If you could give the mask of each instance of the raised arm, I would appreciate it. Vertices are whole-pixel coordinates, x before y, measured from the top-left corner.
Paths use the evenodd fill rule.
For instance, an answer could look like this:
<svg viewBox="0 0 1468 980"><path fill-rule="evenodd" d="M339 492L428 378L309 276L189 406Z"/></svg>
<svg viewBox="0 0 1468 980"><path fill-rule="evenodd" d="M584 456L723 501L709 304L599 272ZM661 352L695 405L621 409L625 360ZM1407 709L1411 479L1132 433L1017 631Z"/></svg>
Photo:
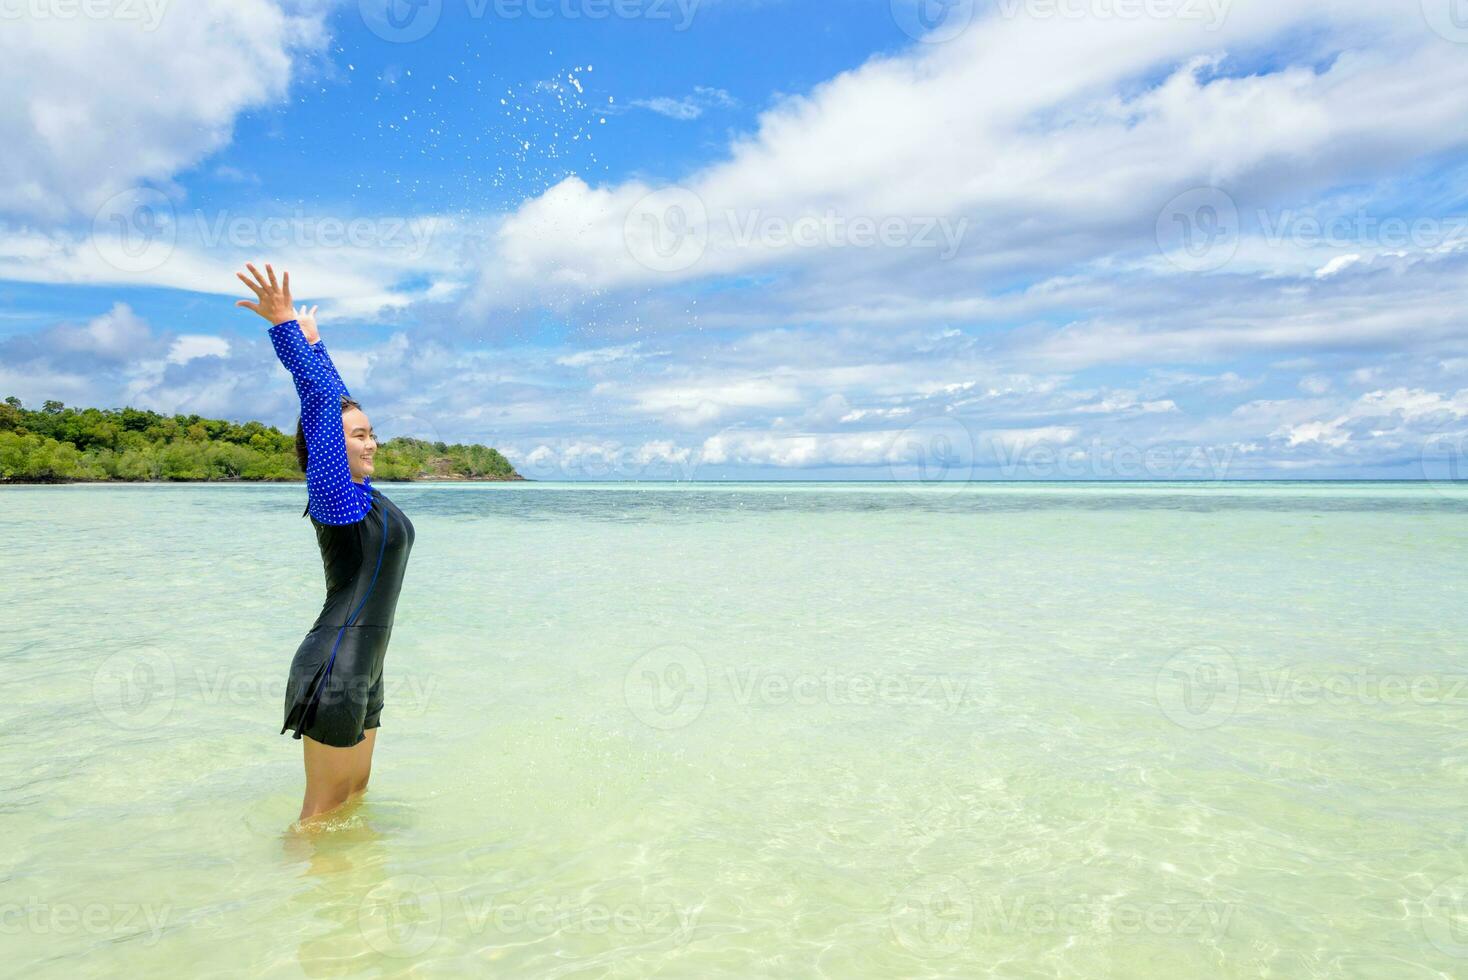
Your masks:
<svg viewBox="0 0 1468 980"><path fill-rule="evenodd" d="M344 393L350 395L330 359L319 331L316 314L319 306L308 306L293 309L293 318L298 321L312 351L329 375L334 384L338 385Z"/></svg>
<svg viewBox="0 0 1468 980"><path fill-rule="evenodd" d="M307 343L298 322L292 319L271 327L269 334L278 358L291 373L301 398L301 422L307 443L308 457L306 476L309 509L314 518L324 524L350 524L361 520L368 511L353 483L347 457L340 398L348 393L320 342L315 349Z"/></svg>
<svg viewBox="0 0 1468 980"><path fill-rule="evenodd" d="M238 276L256 295L258 302L240 301L237 305L251 309L273 323L268 333L278 358L291 374L301 403L302 428L307 442L308 459L306 475L309 512L319 523L341 525L359 522L371 508L351 479L341 415L341 396L348 393L322 344L310 345L291 307L288 272L278 285L272 268L267 265L268 281L252 265L248 266L256 281Z"/></svg>

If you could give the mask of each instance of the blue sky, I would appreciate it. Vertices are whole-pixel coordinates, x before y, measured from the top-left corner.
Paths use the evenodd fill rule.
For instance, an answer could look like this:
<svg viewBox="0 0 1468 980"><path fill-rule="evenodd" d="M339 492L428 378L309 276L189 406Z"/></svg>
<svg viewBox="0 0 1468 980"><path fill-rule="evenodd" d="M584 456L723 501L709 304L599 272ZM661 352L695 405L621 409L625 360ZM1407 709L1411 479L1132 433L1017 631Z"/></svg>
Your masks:
<svg viewBox="0 0 1468 980"><path fill-rule="evenodd" d="M298 299L322 305L322 333L380 434L488 442L536 479L1327 478L1442 476L1468 431L1464 307L1468 243L1468 33L1449 2L1174 0L922 0L619 0L337 0L100 0L92 17L59 0L29 0L6 7L0 135L12 152L0 164L0 393L77 405L130 406L294 425L293 391L232 275L247 260L290 268Z"/></svg>

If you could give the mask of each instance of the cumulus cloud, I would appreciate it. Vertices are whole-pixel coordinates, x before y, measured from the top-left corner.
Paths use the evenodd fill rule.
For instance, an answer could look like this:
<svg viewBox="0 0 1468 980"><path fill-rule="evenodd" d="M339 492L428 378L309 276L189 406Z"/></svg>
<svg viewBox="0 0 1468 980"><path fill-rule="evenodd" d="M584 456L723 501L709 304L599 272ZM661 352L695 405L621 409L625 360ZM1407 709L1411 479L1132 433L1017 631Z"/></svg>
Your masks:
<svg viewBox="0 0 1468 980"><path fill-rule="evenodd" d="M239 114L282 97L291 77L294 52L319 45L324 37L321 9L316 4L283 6L268 0L191 0L185 3L85 4L76 7L109 9L111 16L7 16L0 34L0 86L7 94L0 107L0 214L50 221L92 215L112 196L145 181L164 183L228 143Z"/></svg>
<svg viewBox="0 0 1468 980"><path fill-rule="evenodd" d="M52 399L83 405L110 405L163 376L176 348L176 338L154 329L126 304L118 302L105 312L82 323L61 322L38 332L15 335L0 341L0 388L33 404Z"/></svg>
<svg viewBox="0 0 1468 980"><path fill-rule="evenodd" d="M430 233L408 250L373 242L327 250L291 242L274 251L333 319L400 310L437 317L438 330L334 349L339 364L383 411L447 437L499 442L518 464L560 474L688 473L688 467L896 467L912 431L958 424L996 452L1096 461L1118 446L1174 445L1257 472L1401 465L1428 434L1464 421L1457 380L1468 361L1468 242L1447 227L1400 242L1361 226L1337 242L1316 229L1338 217L1436 206L1410 195L1414 180L1468 146L1468 58L1424 26L1416 2L1286 0L1232 7L1216 31L1165 18L1073 20L990 14L954 39L877 56L802 93L781 98L712 160L668 182L640 177L598 183L570 174L505 214L420 215ZM69 71L41 70L22 50L0 72L19 95L0 111L0 133L17 152L0 161L0 212L29 221L0 225L0 277L50 284L127 282L209 292L227 292L248 246L211 236L170 181L221 147L241 113L282 98L300 52L320 45L324 4L210 3L143 39L116 33L47 35L43 46ZM274 362L258 345L153 330L124 305L0 345L0 381L36 399L104 387L146 406L248 416ZM137 272L110 265L85 221L99 200L140 183L158 186L179 217L180 238L165 263ZM1238 210L1238 239L1219 265L1198 271L1158 245L1170 200L1200 186L1219 189ZM580 328L585 346L472 348L461 339L512 311L549 309ZM686 97L643 100L639 108L686 120L733 100L719 89L696 89ZM705 235L692 262L673 261L690 222ZM131 124L124 134L83 132L103 117ZM108 70L108 92L83 80L96 62ZM274 378L280 415L290 412L289 389ZM248 182L248 175L216 165L216 177ZM38 78L76 77L45 93ZM160 51L201 51L197 64Z"/></svg>
<svg viewBox="0 0 1468 980"><path fill-rule="evenodd" d="M1272 5L1237 5L1218 32L1189 29L1168 18L1134 20L991 18L955 40L874 59L762 114L757 131L731 145L726 159L689 174L676 186L707 220L707 246L687 269L651 269L629 253L622 235L628 215L641 220L646 195L667 188L636 181L597 187L571 176L507 217L496 243L505 262L487 265L481 295L503 301L522 285L546 279L591 289L714 276L773 262L828 263L851 285L850 267L912 266L933 255L914 245L924 220L972 218L950 279L1088 262L1126 247L1149 253L1160 268L1152 228L1168 198L1195 186L1224 183L1243 205L1275 205L1341 180L1383 174L1407 160L1463 144L1467 109L1451 94L1468 79L1468 61L1417 22L1405 27L1391 4L1337 3L1326 18L1317 3L1292 0ZM750 244L738 243L741 227L819 219L829 208L842 220L909 218L905 245L890 249L853 247L850 238L806 248L778 243L757 233ZM1261 45L1307 23L1317 32L1311 44L1293 51L1297 61L1254 72L1242 71L1219 50L1247 59ZM880 285L920 293L926 281L888 279ZM1279 250L1271 248L1239 261L1278 261ZM667 220L674 213L655 200L650 218ZM1138 80L1161 73L1159 83L1139 87Z"/></svg>

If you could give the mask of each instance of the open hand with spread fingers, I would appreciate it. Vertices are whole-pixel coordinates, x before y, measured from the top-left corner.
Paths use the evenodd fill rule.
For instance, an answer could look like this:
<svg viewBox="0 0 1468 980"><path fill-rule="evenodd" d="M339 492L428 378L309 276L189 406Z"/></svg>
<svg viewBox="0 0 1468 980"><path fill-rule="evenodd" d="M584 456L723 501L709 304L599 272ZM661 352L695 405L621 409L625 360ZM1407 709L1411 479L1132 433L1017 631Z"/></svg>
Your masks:
<svg viewBox="0 0 1468 980"><path fill-rule="evenodd" d="M241 300L235 305L252 310L265 319L273 326L295 318L290 291L289 273L284 271L282 281L278 284L272 265L266 264L267 277L262 277L254 265L247 263L247 267L254 277L253 281L242 273L237 273L238 278L255 294L257 301Z"/></svg>

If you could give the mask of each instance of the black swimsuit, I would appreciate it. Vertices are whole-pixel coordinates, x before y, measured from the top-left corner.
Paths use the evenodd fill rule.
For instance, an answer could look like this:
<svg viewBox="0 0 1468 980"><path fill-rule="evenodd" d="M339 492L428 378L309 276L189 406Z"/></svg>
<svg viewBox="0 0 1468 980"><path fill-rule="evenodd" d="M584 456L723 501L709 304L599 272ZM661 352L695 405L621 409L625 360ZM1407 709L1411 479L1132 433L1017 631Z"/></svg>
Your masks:
<svg viewBox="0 0 1468 980"><path fill-rule="evenodd" d="M293 656L286 694L284 732L289 729L328 745L350 747L365 739L364 730L379 727L383 701L383 663L391 635L397 599L415 535L412 523L385 495L374 489L372 511L361 521L347 525L328 525L312 519L324 566L327 594L321 613Z"/></svg>
<svg viewBox="0 0 1468 980"><path fill-rule="evenodd" d="M327 592L323 608L293 657L285 700L285 721L282 729L336 747L352 747L365 739L365 730L379 726L383 700L383 665L402 579L414 539L414 527L407 517L365 477L361 484L352 481L342 422L341 397L348 394L322 342L308 344L297 320L272 326L269 335L278 357L292 375L302 406L301 422L309 453L306 474L308 505L323 562Z"/></svg>

